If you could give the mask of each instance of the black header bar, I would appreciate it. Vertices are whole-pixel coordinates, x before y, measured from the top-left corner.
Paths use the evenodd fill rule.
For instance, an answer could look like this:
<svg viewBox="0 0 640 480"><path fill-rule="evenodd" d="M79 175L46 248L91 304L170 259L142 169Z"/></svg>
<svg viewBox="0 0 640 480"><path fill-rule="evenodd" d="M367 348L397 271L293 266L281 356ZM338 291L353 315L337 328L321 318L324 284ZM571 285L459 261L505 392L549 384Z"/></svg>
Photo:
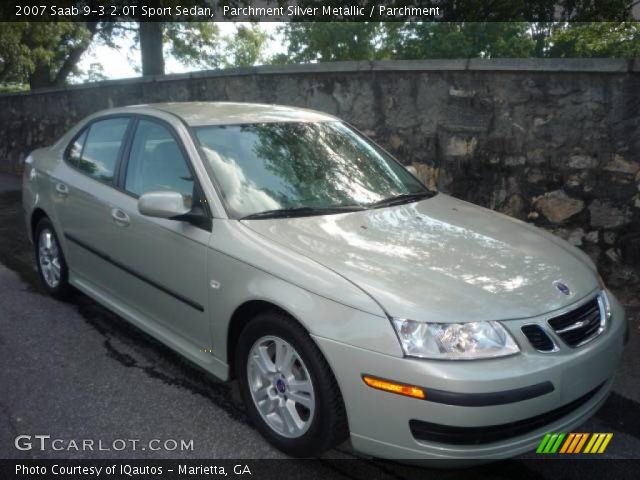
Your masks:
<svg viewBox="0 0 640 480"><path fill-rule="evenodd" d="M107 21L147 21L170 22L214 21L300 22L304 21L325 22L397 22L401 21L492 22L600 22L609 21L614 22L640 19L640 0L503 0L499 1L481 0L306 0L114 0L110 1L88 0L10 0L0 5L0 21L65 21L84 22Z"/></svg>

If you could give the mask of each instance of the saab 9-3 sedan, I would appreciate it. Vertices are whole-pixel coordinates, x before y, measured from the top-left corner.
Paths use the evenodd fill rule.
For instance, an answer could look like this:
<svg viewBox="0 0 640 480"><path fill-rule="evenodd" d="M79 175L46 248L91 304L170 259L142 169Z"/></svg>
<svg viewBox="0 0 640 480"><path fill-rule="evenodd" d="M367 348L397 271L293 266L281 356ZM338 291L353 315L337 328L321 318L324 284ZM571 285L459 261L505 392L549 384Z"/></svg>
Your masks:
<svg viewBox="0 0 640 480"><path fill-rule="evenodd" d="M546 433L571 431L595 413L609 395L627 330L623 307L605 287L589 257L571 245L528 224L429 189L411 171L347 123L329 115L299 108L241 103L168 103L117 108L97 113L80 122L52 146L34 151L26 160L23 195L25 215L43 285L54 297L65 297L73 286L222 380L237 379L250 418L262 435L282 451L294 456L315 456L348 439L355 450L372 456L410 460L460 459L485 461L513 456L535 448Z"/></svg>

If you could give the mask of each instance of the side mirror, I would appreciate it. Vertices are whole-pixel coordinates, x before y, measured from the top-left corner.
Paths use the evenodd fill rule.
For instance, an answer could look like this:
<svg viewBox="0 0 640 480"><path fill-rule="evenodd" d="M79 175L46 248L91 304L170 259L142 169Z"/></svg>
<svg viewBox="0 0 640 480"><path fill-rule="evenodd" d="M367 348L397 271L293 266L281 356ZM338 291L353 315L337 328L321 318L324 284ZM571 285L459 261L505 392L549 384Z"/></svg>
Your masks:
<svg viewBox="0 0 640 480"><path fill-rule="evenodd" d="M162 191L160 192L151 192L141 195L138 200L138 209L141 214L147 216L185 222L189 223L199 228L211 231L212 225L212 220L206 213L202 207L197 204L190 209L185 206L183 197L180 193L172 191Z"/></svg>
<svg viewBox="0 0 640 480"><path fill-rule="evenodd" d="M163 191L161 192L151 192L141 195L138 200L138 209L141 214L146 216L169 219L189 213L189 208L185 207L183 196L180 193L172 191Z"/></svg>
<svg viewBox="0 0 640 480"><path fill-rule="evenodd" d="M407 171L409 171L412 175L417 176L418 174L417 169L412 165L410 165L405 167Z"/></svg>

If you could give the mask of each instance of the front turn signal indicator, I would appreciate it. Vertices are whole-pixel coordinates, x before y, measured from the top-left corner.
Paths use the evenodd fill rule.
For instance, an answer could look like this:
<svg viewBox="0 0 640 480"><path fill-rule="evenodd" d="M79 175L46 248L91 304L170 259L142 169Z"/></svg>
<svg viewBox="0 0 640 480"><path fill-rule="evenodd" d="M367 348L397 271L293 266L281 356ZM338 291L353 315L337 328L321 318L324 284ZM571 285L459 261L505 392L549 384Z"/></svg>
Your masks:
<svg viewBox="0 0 640 480"><path fill-rule="evenodd" d="M426 395L423 389L419 387L405 384L403 384L366 375L363 375L362 378L365 384L372 388L397 394L420 399L425 399Z"/></svg>

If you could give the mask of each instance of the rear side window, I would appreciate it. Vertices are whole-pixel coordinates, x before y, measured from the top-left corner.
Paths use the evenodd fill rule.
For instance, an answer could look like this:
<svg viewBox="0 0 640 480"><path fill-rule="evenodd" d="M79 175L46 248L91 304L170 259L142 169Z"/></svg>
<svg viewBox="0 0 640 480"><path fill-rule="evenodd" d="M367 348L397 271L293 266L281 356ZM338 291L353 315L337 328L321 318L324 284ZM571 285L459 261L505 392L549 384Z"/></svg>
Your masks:
<svg viewBox="0 0 640 480"><path fill-rule="evenodd" d="M168 129L159 123L145 120L140 120L137 125L132 145L126 174L125 189L130 192L137 195L155 191L174 191L182 194L185 200L185 205L191 206L194 185L194 181L186 160L177 141Z"/></svg>
<svg viewBox="0 0 640 480"><path fill-rule="evenodd" d="M68 154L68 162L79 170L100 181L110 184L113 180L116 164L126 131L130 120L126 118L114 118L94 122L71 145Z"/></svg>
<svg viewBox="0 0 640 480"><path fill-rule="evenodd" d="M81 161L82 151L84 144L86 140L88 130L86 128L79 136L75 138L69 147L67 157L68 161L77 168Z"/></svg>

